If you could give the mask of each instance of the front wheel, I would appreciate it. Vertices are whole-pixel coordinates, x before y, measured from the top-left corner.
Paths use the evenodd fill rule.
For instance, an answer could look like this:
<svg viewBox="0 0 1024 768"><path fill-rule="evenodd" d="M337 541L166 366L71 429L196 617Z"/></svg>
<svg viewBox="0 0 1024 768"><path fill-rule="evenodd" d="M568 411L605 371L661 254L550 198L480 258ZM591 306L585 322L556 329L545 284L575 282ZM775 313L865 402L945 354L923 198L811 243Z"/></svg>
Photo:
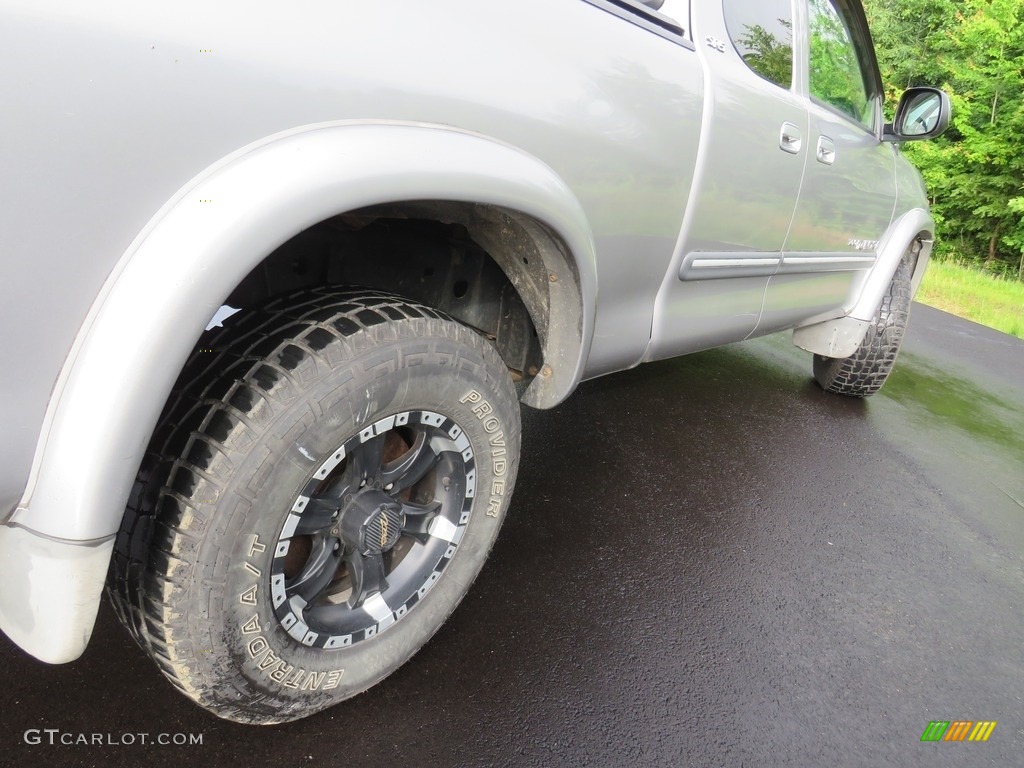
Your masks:
<svg viewBox="0 0 1024 768"><path fill-rule="evenodd" d="M115 548L109 590L121 618L171 681L199 704L225 719L266 725L311 715L373 685L410 658L437 630L465 594L487 557L505 512L516 476L520 439L518 403L508 370L485 338L432 310L385 294L327 291L277 300L232 324L195 356L155 436Z"/></svg>
<svg viewBox="0 0 1024 768"><path fill-rule="evenodd" d="M831 358L819 355L813 355L813 372L818 383L826 391L852 397L865 397L877 393L888 378L897 357L907 325L912 298L911 280L916 254L915 250L909 250L900 261L887 291L860 345L853 355L845 358Z"/></svg>

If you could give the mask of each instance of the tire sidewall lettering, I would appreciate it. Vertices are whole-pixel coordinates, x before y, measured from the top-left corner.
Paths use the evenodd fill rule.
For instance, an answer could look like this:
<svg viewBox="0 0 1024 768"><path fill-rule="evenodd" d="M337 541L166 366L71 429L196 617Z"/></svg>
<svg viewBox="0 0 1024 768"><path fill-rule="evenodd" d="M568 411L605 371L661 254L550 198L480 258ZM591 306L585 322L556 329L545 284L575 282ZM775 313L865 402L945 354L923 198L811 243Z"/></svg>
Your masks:
<svg viewBox="0 0 1024 768"><path fill-rule="evenodd" d="M505 502L507 484L505 479L509 471L504 431L500 422L493 414L494 409L490 402L476 389L467 391L460 399L460 403L470 404L472 412L481 424L487 436L493 479L489 487L490 493L486 503L485 516L496 518L500 516Z"/></svg>
<svg viewBox="0 0 1024 768"><path fill-rule="evenodd" d="M350 647L327 650L305 647L286 632L273 612L270 582L274 553L272 548L290 504L287 493L271 492L268 505L278 510L277 516L251 509L244 512L243 526L236 539L230 585L223 602L232 619L224 637L232 657L251 684L280 698L308 698L312 693L345 698L371 685L391 672L380 659L406 658L421 645L420 634L432 634L448 614L451 599L460 600L475 572L472 567L476 558L489 551L514 484L519 444L519 425L505 426L493 405L494 395L478 385L440 409L436 403L410 401L390 403L388 409L366 414L362 422L346 418L343 423L311 422L299 439L303 447L317 458L299 473L295 464L281 463L266 475L261 484L276 490L283 484L297 492L309 469L340 444L337 435L347 437L401 410L437 411L455 423L447 432L453 440L465 433L475 458L476 486L471 513L463 539L445 569L456 575L450 579L440 578L417 605L388 630ZM336 436L332 439L324 439L322 432ZM397 631L403 624L409 632Z"/></svg>

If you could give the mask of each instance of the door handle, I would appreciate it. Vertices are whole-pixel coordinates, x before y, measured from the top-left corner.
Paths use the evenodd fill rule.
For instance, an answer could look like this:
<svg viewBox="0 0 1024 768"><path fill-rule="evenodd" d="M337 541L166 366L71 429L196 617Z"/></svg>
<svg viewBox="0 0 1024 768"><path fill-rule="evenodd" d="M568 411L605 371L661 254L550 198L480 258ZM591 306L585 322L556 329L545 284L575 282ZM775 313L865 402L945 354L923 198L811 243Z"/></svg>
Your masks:
<svg viewBox="0 0 1024 768"><path fill-rule="evenodd" d="M834 163L836 155L835 143L830 138L823 136L819 136L816 155L818 162L830 166Z"/></svg>
<svg viewBox="0 0 1024 768"><path fill-rule="evenodd" d="M784 151L791 154L798 154L802 146L802 135L799 128L795 125L789 122L784 122L781 129L780 138L780 148Z"/></svg>

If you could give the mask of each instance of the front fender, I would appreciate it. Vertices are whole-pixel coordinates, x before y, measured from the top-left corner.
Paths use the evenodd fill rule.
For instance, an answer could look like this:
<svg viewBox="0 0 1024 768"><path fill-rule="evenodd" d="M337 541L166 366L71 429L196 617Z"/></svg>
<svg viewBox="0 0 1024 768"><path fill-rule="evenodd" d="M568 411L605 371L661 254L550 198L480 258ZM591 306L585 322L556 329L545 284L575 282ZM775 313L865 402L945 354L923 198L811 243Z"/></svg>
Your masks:
<svg viewBox="0 0 1024 768"><path fill-rule="evenodd" d="M882 301L903 256L916 240L921 243L912 279L912 295L917 291L929 260L933 244L934 221L926 210L918 208L906 213L890 226L879 245L876 261L863 281L851 307L845 316L797 328L793 331L793 344L807 351L833 358L844 358L854 354L861 344Z"/></svg>
<svg viewBox="0 0 1024 768"><path fill-rule="evenodd" d="M916 294L931 254L934 238L935 223L928 211L918 207L905 213L891 225L879 245L878 257L861 290L860 295L848 313L848 317L861 321L871 321L882 301L901 259L916 239L922 243L913 274L912 292Z"/></svg>
<svg viewBox="0 0 1024 768"><path fill-rule="evenodd" d="M526 401L551 406L569 394L580 379L591 337L597 286L593 242L584 212L567 186L553 170L525 152L476 134L425 124L344 122L308 126L266 138L220 161L187 184L153 218L121 258L92 307L63 368L50 401L27 489L11 521L34 532L66 541L100 540L114 533L157 418L177 376L211 317L240 280L281 243L325 218L370 205L413 200L448 200L501 206L535 218L558 236L571 267L552 265L553 272L574 274L576 296L551 303L544 357L562 361L532 383Z"/></svg>

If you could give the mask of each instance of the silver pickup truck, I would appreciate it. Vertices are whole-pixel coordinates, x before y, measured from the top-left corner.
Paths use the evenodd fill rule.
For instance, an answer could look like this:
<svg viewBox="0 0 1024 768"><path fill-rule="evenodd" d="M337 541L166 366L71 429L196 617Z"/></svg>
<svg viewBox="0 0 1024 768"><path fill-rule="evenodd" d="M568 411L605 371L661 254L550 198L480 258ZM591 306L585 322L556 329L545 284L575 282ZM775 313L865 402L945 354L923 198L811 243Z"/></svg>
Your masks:
<svg viewBox="0 0 1024 768"><path fill-rule="evenodd" d="M520 450L520 405L556 407L581 381L637 365L784 330L813 357L814 375L826 391L866 396L881 387L898 352L910 302L929 259L934 231L921 178L897 151L900 142L937 136L949 123L949 100L937 89L911 88L888 124L870 34L859 0L405 0L382 2L174 2L1 0L2 119L0 123L0 359L6 363L0 414L0 628L28 653L53 664L76 659L88 642L104 586L125 626L177 688L220 717L251 723L281 722L309 715L375 684L414 654L453 611L486 559L511 498Z"/></svg>

